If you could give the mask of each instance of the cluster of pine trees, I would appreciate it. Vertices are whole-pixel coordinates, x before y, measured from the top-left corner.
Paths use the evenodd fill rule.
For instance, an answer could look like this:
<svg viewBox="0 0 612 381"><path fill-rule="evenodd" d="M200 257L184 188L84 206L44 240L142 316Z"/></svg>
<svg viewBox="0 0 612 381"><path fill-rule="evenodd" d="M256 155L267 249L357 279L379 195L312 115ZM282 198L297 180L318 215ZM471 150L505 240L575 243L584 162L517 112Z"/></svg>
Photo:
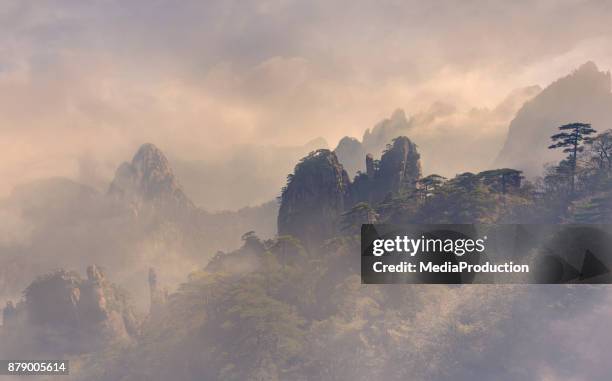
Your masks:
<svg viewBox="0 0 612 381"><path fill-rule="evenodd" d="M355 232L362 223L384 222L395 223L528 223L603 222L609 221L612 210L612 129L599 133L586 123L572 123L558 127L560 132L552 136L549 149L558 149L567 155L560 161L546 165L543 176L531 181L526 180L519 170L507 168L484 171L476 174L467 172L450 179L434 174L421 178L415 186L407 186L394 194L390 194L378 205L360 203L344 214L343 225L345 231Z"/></svg>

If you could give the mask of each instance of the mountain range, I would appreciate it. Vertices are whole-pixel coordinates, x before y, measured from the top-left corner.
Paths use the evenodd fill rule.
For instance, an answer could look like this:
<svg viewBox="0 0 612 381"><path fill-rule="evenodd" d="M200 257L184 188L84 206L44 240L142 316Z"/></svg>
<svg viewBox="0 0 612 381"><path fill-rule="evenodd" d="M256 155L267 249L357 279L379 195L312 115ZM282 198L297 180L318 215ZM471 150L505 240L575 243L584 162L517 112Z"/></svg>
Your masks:
<svg viewBox="0 0 612 381"><path fill-rule="evenodd" d="M544 149L551 143L550 136L556 133L559 126L575 122L589 123L597 130L602 131L612 128L612 100L610 72L604 72L599 70L595 63L587 62L568 75L557 80L548 86L532 99L526 102L518 111L510 124L505 142L494 163L495 166L509 167L522 170L528 175L533 177L542 173L542 168L545 163L557 161L562 157L562 152Z"/></svg>
<svg viewBox="0 0 612 381"><path fill-rule="evenodd" d="M93 188L65 178L44 179L16 187L9 197L0 201L0 214L3 218L0 227L0 301L17 296L34 276L60 267L83 268L93 263L99 264L113 275L115 281L130 287L135 295L146 295L148 289L144 280L150 266L160 266L160 279L171 288L183 279L185 274L202 266L218 251L235 249L241 245L241 234L255 229L262 237L272 237L276 231L277 202L273 200L258 206L223 212L208 212L196 206L186 194L163 152L152 144L143 144L131 160L120 165L106 192L100 192ZM137 298L139 309L147 308L147 299Z"/></svg>

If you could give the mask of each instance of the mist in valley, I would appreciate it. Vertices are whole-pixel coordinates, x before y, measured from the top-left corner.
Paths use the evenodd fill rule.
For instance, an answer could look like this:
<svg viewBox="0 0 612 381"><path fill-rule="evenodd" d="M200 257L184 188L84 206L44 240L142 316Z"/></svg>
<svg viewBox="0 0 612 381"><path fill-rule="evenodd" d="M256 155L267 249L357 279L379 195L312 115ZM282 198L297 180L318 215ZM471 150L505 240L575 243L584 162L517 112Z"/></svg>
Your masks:
<svg viewBox="0 0 612 381"><path fill-rule="evenodd" d="M611 174L595 144L584 148L575 185L569 186L563 152L546 148L560 125L575 122L591 123L600 142L607 143L611 126L612 8L598 1L425 3L319 1L173 2L122 1L29 3L9 0L0 3L0 228L0 358L69 358L75 366L71 380L370 380L608 380L612 370L604 354L612 342L607 323L612 316L610 289L606 285L410 286L363 285L360 281L358 227L363 223L609 223L612 219ZM510 190L498 185L498 172L511 168L523 175ZM430 174L437 183L423 185Z"/></svg>

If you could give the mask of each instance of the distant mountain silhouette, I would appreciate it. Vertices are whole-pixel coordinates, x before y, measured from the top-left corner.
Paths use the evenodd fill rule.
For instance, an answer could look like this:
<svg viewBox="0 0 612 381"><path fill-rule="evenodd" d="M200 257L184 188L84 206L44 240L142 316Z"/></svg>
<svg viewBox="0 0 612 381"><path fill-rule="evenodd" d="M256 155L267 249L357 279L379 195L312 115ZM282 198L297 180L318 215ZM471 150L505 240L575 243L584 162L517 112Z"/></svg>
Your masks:
<svg viewBox="0 0 612 381"><path fill-rule="evenodd" d="M366 154L371 154L374 156L379 157L387 147L387 145L396 137L407 135L413 124L413 120L407 118L403 109L396 109L393 113L390 118L386 118L379 122L371 129L366 129L364 133L362 142L355 138L346 136L341 139L334 151L338 159L351 178L355 176L357 171L365 171L365 163L364 158Z"/></svg>
<svg viewBox="0 0 612 381"><path fill-rule="evenodd" d="M378 123L371 129L366 129L362 140L365 151L375 156L379 156L386 148L390 141L399 136L408 135L408 131L412 125L411 121L406 116L404 110L400 109L396 109L392 114L390 118L387 118Z"/></svg>
<svg viewBox="0 0 612 381"><path fill-rule="evenodd" d="M154 144L143 144L130 163L125 162L117 169L115 177L109 188L109 195L122 199L137 208L141 208L146 203L155 204L159 207L186 210L195 209L194 205L184 193L168 163L166 156Z"/></svg>
<svg viewBox="0 0 612 381"><path fill-rule="evenodd" d="M350 137L342 137L334 151L340 161L350 177L355 176L356 172L364 170L364 158L366 154L364 146L358 139Z"/></svg>
<svg viewBox="0 0 612 381"><path fill-rule="evenodd" d="M543 164L559 160L562 154L557 150L553 151L545 148L550 144L550 136L556 132L559 125L575 122L591 123L596 130L604 130L612 126L612 105L611 78L609 72L601 72L593 62L587 62L572 73L555 81L534 98L524 104L510 124L508 134L504 145L495 162L494 167L507 167L519 169L532 176L541 173Z"/></svg>

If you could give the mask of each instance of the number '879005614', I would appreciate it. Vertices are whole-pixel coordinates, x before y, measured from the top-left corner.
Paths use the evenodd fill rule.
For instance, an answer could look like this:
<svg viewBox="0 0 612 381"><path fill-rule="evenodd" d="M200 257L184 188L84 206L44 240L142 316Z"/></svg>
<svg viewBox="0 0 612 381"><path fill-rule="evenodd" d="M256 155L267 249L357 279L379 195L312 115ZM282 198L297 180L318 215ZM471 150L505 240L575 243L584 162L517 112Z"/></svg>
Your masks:
<svg viewBox="0 0 612 381"><path fill-rule="evenodd" d="M5 360L0 360L0 375L69 375L69 364L67 360L52 360L48 361L40 360L25 360L21 361Z"/></svg>

